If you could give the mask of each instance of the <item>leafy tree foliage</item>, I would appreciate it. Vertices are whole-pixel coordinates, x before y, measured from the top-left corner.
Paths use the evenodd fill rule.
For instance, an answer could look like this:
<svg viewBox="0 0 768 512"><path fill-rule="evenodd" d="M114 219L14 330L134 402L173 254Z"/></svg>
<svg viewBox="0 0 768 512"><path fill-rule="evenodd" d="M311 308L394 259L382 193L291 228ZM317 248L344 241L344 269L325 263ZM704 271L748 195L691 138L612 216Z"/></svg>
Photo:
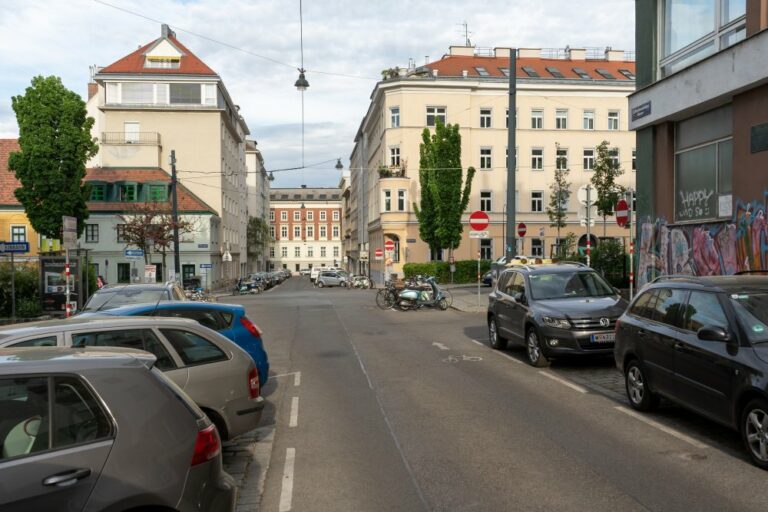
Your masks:
<svg viewBox="0 0 768 512"><path fill-rule="evenodd" d="M461 164L461 138L458 124L445 125L437 118L434 135L426 127L422 134L422 143L420 147L420 166L419 175L421 190L421 205L414 204L414 209L419 220L420 236L430 247L433 252L442 249L448 249L450 254L458 247L461 241L463 228L461 218L468 204L472 181L476 169L469 167L463 183L463 172Z"/></svg>
<svg viewBox="0 0 768 512"><path fill-rule="evenodd" d="M262 218L256 217L249 217L249 221L247 227L247 247L248 255L258 257L266 251L266 247L271 241L268 224Z"/></svg>
<svg viewBox="0 0 768 512"><path fill-rule="evenodd" d="M567 205L571 194L570 183L567 179L570 171L569 169L561 169L559 168L555 170L553 182L550 185L550 199L546 211L550 221L550 227L557 227L557 237L560 238L560 229L566 226L567 222L567 209L563 206Z"/></svg>
<svg viewBox="0 0 768 512"><path fill-rule="evenodd" d="M58 238L61 234L62 216L70 216L78 218L78 236L82 234L88 214L86 203L90 188L82 182L86 172L85 164L99 149L90 134L94 119L87 116L85 105L80 96L64 87L60 78L36 76L23 95L12 97L12 107L16 115L19 128L19 143L21 151L10 154L9 166L21 183L21 187L15 190L15 195L23 206L32 225L37 232L50 238Z"/></svg>
<svg viewBox="0 0 768 512"><path fill-rule="evenodd" d="M616 183L616 179L624 173L619 163L615 161L608 146L609 142L604 140L596 147L596 155L593 174L591 180L592 185L596 188L597 196L596 206L598 214L603 218L604 237L606 233L606 217L613 214L615 204L624 194L626 188Z"/></svg>

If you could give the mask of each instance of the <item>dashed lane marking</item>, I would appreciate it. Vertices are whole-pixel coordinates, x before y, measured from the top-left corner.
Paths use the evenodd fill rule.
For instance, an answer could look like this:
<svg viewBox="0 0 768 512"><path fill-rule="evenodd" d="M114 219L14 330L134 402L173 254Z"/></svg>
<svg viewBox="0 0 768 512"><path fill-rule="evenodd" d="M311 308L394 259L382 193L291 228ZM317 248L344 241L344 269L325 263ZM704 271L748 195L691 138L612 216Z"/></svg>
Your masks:
<svg viewBox="0 0 768 512"><path fill-rule="evenodd" d="M290 417L289 423L289 427L296 427L298 423L298 415L299 401L299 397L292 397Z"/></svg>
<svg viewBox="0 0 768 512"><path fill-rule="evenodd" d="M295 387L299 387L301 383L301 373L300 371L296 371L294 377L294 385Z"/></svg>
<svg viewBox="0 0 768 512"><path fill-rule="evenodd" d="M287 448L282 484L279 506L279 512L290 512L292 505L292 498L295 456L295 448Z"/></svg>

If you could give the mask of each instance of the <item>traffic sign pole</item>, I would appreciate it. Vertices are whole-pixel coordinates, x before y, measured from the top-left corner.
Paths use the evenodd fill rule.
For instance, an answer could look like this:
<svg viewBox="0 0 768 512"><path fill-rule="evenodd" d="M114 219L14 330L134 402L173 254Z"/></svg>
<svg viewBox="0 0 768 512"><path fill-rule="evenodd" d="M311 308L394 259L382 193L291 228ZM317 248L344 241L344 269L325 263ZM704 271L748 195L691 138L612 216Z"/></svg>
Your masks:
<svg viewBox="0 0 768 512"><path fill-rule="evenodd" d="M630 267L629 282L629 300L633 300L634 274L634 265L633 261L634 257L634 230L633 219L634 191L631 187L629 190L629 198L630 198L628 210L628 222L630 229L630 238L629 263Z"/></svg>
<svg viewBox="0 0 768 512"><path fill-rule="evenodd" d="M10 253L11 271L11 296L12 314L11 318L13 323L15 323L16 317L16 305L15 282L15 272L14 253L12 252Z"/></svg>
<svg viewBox="0 0 768 512"><path fill-rule="evenodd" d="M591 250L591 228L590 230L591 223L591 186L587 184L586 189L586 196L587 210L586 214L587 228L586 253L586 262L587 266L591 266L590 264L591 260L590 256Z"/></svg>
<svg viewBox="0 0 768 512"><path fill-rule="evenodd" d="M66 254L65 258L65 302L66 300L65 309L65 315L68 319L71 315L70 292L70 270L69 253L69 249L66 249L65 254Z"/></svg>

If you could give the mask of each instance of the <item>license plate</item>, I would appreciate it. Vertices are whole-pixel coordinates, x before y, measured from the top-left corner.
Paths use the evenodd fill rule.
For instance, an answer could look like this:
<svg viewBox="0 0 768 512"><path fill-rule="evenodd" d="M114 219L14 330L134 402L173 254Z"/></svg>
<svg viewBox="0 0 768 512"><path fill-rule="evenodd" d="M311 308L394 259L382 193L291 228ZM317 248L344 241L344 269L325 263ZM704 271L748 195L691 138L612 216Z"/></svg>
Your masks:
<svg viewBox="0 0 768 512"><path fill-rule="evenodd" d="M606 333L604 334L597 334L591 335L591 342L596 343L600 343L611 342L615 341L615 333Z"/></svg>

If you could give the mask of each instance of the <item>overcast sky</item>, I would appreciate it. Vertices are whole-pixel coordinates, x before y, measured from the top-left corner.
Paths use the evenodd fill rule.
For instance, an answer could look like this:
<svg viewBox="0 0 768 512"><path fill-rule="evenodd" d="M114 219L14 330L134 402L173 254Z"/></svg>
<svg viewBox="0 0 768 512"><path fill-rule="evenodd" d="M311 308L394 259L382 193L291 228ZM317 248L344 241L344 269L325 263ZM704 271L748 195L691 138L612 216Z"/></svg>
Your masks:
<svg viewBox="0 0 768 512"><path fill-rule="evenodd" d="M0 138L18 136L17 125L11 106L11 96L21 94L35 75L59 75L66 86L85 97L90 65L106 66L161 35L158 20L173 26L179 40L221 76L263 154L268 170L295 167L301 164L301 95L294 87L300 61L299 0L103 0L109 4L141 14L152 21L93 0L0 0ZM356 131L369 103L370 95L382 69L407 65L410 57L419 65L441 58L451 44L463 44L462 22L468 22L471 42L479 47L606 47L634 50L634 0L485 0L479 3L465 0L303 0L304 62L310 87L305 94L305 165L340 158L346 169ZM301 171L277 172L272 186L337 186L340 175L333 168L335 161Z"/></svg>

